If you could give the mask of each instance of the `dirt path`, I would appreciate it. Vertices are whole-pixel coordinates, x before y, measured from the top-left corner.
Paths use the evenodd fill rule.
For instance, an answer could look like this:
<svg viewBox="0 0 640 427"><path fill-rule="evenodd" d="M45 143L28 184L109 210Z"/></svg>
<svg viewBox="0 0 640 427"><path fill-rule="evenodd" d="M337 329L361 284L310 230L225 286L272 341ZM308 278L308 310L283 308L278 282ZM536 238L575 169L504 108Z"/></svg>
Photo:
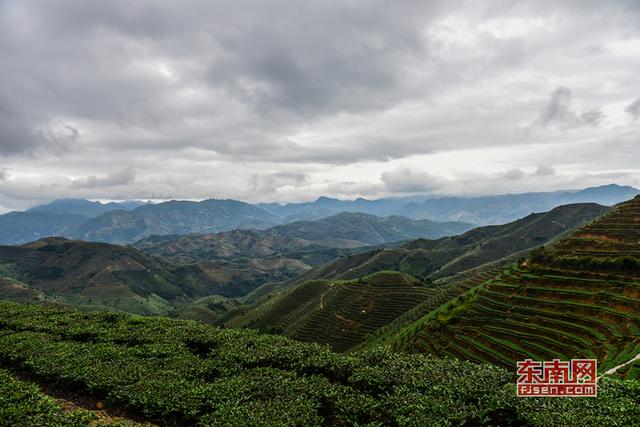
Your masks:
<svg viewBox="0 0 640 427"><path fill-rule="evenodd" d="M79 392L78 393L60 390L54 382L50 382L27 371L22 370L8 364L0 362L0 367L15 376L18 380L38 386L41 393L48 396L57 402L65 412L73 412L81 409L90 411L95 413L100 423L96 425L107 425L112 422L116 425L154 427L159 427L158 425L148 421L141 415L121 407L111 406L96 397Z"/></svg>
<svg viewBox="0 0 640 427"><path fill-rule="evenodd" d="M640 360L640 354L639 352L636 356L626 362L608 370L602 375L601 374L600 378L604 375L611 375L615 373L620 369L628 365L633 363L638 360Z"/></svg>
<svg viewBox="0 0 640 427"><path fill-rule="evenodd" d="M72 413L79 410L88 410L96 415L98 421L96 425L108 425L112 424L120 426L153 427L158 427L158 425L148 422L141 422L138 420L134 420L121 415L114 415L112 410L107 409L87 408L88 405L84 402L76 402L62 398L56 398L43 391L43 393L54 399L62 408L65 413Z"/></svg>
<svg viewBox="0 0 640 427"><path fill-rule="evenodd" d="M320 310L324 310L324 295L331 291L334 285L335 284L330 284L328 290L321 294L320 299Z"/></svg>

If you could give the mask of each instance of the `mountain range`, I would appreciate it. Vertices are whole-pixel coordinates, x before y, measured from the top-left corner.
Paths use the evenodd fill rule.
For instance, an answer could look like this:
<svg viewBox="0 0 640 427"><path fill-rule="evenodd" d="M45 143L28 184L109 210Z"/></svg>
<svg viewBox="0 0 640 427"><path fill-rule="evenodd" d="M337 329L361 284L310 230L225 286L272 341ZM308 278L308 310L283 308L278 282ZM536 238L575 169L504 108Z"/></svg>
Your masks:
<svg viewBox="0 0 640 427"><path fill-rule="evenodd" d="M349 249L424 238L430 239L459 234L472 228L471 224L456 222L440 223L428 220L413 220L397 216L383 217L358 213L343 213L314 221L299 221L262 230L236 230L218 233L181 236L151 236L136 242L134 246L150 254L177 257L184 257L197 260L225 258L257 257L262 258L287 253L299 259L302 254L330 248Z"/></svg>
<svg viewBox="0 0 640 427"><path fill-rule="evenodd" d="M628 186L610 185L592 187L581 190L565 190L550 192L536 192L475 197L435 197L419 196L403 198L387 198L375 200L369 200L361 198L351 201L340 200L322 197L314 202L282 204L271 203L257 205L285 221L304 219L314 219L335 214L339 212L362 212L380 216L397 215L415 219L427 218L436 221L462 221L480 225L503 224L525 216L533 212L545 212L557 206L576 203L596 203L609 206L632 198L640 193L638 189Z"/></svg>
<svg viewBox="0 0 640 427"><path fill-rule="evenodd" d="M238 230L213 234L181 236L153 236L139 241L135 247L50 237L19 246L0 246L0 264L5 281L1 284L0 295L14 300L33 301L43 300L73 304L89 308L110 308L141 314L166 314L175 307L199 298L217 295L230 298L242 296L267 283L280 282L299 276L314 266L371 246L375 243L385 243L417 237L436 237L455 234L469 229L471 225L459 223L437 223L426 220L416 221L398 217L381 218L370 215L345 213L318 221L307 221L278 226L267 230Z"/></svg>
<svg viewBox="0 0 640 427"><path fill-rule="evenodd" d="M346 212L355 212L385 217L400 216L416 220L427 219L439 222L464 222L478 225L503 224L525 216L533 212L544 212L563 204L591 202L606 205L611 205L631 198L640 192L632 187L611 184L582 190L531 193L476 197L429 197L423 196L400 198L341 200L322 197L313 202L284 204L270 203L253 205L236 200L172 201L154 204L132 201L106 204L79 199L65 199L32 208L24 212L12 212L0 216L0 244L20 244L53 235L76 239L122 244L129 244L152 235L177 235L211 233L241 229L261 229L302 220L316 220Z"/></svg>

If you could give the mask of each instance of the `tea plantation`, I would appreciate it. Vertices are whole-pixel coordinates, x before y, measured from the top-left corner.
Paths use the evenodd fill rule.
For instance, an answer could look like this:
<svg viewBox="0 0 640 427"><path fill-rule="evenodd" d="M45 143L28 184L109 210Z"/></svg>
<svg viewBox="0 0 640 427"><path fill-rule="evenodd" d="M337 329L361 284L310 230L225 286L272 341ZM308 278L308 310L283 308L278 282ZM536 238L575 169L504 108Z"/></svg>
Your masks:
<svg viewBox="0 0 640 427"><path fill-rule="evenodd" d="M602 380L598 398L554 399L517 399L511 371L490 365L419 355L404 355L383 350L337 354L320 345L296 342L284 337L263 335L251 330L221 329L190 321L139 317L116 313L89 313L63 308L0 302L0 359L5 369L59 389L83 393L112 407L127 409L159 425L250 426L322 426L363 425L374 426L525 425L529 426L566 425L633 425L640 417L640 381L606 378ZM0 372L0 425L91 425L90 414L65 414L47 397L36 391L33 385L18 382L6 372Z"/></svg>
<svg viewBox="0 0 640 427"><path fill-rule="evenodd" d="M481 283L398 332L386 341L398 350L414 351L490 363L508 368L526 357L542 360L558 357L565 359L583 357L598 359L602 371L616 367L630 360L640 352L640 196L619 206L604 216L552 245L538 248L524 261L503 270L500 274ZM616 374L625 378L640 378L640 362L626 366Z"/></svg>

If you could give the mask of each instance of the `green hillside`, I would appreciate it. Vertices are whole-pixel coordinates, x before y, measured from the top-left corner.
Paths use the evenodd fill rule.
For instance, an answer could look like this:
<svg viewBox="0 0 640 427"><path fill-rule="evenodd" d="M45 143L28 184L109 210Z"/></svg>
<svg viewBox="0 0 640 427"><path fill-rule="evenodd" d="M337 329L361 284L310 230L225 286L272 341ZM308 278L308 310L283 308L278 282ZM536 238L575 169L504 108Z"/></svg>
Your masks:
<svg viewBox="0 0 640 427"><path fill-rule="evenodd" d="M11 289L4 287L0 294L2 298L25 300L41 299L99 309L110 308L141 314L164 314L170 307L169 301L184 296L184 292L178 284L178 280L161 261L147 256L132 248L96 243L72 241L61 238L48 238L20 246L0 246L0 263L4 280L13 282L16 286ZM11 298L11 294L15 295L20 287L24 289L23 298Z"/></svg>
<svg viewBox="0 0 640 427"><path fill-rule="evenodd" d="M396 248L380 249L346 257L312 270L298 279L275 285L265 285L252 292L246 299L254 302L254 306L235 309L222 318L227 326L250 327L282 333L303 340L313 339L333 345L335 349L344 350L381 343L389 336L477 284L479 279L488 280L507 263L526 255L527 251L541 243L549 241L606 212L607 208L593 204L579 204L559 207L547 213L533 214L509 224L478 228L457 236L434 240L417 240ZM382 271L398 271L419 281L428 283L427 292L405 294L385 315L354 328L357 332L339 326L340 322L326 313L316 312L319 287L341 282L367 282L367 277ZM365 310L366 301L353 300L346 293L338 297L337 311L333 315L355 320L360 317L352 315L353 311ZM304 322L294 315L284 321L278 314L282 312L305 314ZM337 345L343 335L349 335L345 342ZM295 289L277 294L277 289Z"/></svg>
<svg viewBox="0 0 640 427"><path fill-rule="evenodd" d="M640 385L638 381L607 378L601 380L597 399L517 399L511 372L498 367L453 360L443 360L421 355L403 355L382 350L341 355L317 344L301 343L277 336L263 335L247 330L220 329L195 322L132 316L115 313L86 313L75 310L0 302L0 362L6 368L0 372L0 424L15 427L39 425L47 426L98 425L94 413L64 409L46 393L58 394L71 391L77 402L101 402L106 411L121 411L141 421L173 426L347 426L360 425L427 426L485 425L572 426L632 425L640 416Z"/></svg>
<svg viewBox="0 0 640 427"><path fill-rule="evenodd" d="M269 298L255 308L229 321L225 325L231 327L249 327L280 334L303 341L313 341L330 345L335 351L346 351L360 344L366 336L435 294L436 291L413 277L397 272L381 272L352 281L311 281L287 291Z"/></svg>
<svg viewBox="0 0 640 427"><path fill-rule="evenodd" d="M69 240L62 238L47 238L20 246L0 246L0 299L28 302L46 301L77 306L90 309L114 309L136 314L165 315L178 306L182 307L200 298L212 295L231 297L241 296L269 280L282 280L305 271L307 267L288 260L258 260L240 266L230 262L208 262L175 265L160 258L147 255L131 247Z"/></svg>
<svg viewBox="0 0 640 427"><path fill-rule="evenodd" d="M534 251L525 261L507 268L500 274L480 284L392 336L387 342L395 349L451 356L510 367L518 360L527 357L538 359L588 357L597 358L603 371L627 362L640 352L640 196L620 205L611 212L552 245ZM626 366L617 374L635 379L640 376L640 362Z"/></svg>
<svg viewBox="0 0 640 427"><path fill-rule="evenodd" d="M399 248L378 250L344 258L309 272L302 279L352 279L383 270L392 270L401 271L417 277L428 278L446 277L519 252L528 250L545 243L603 214L608 208L594 204L577 204L558 207L548 212L532 214L514 222L502 225L476 228L461 235L434 240L419 240L413 241Z"/></svg>

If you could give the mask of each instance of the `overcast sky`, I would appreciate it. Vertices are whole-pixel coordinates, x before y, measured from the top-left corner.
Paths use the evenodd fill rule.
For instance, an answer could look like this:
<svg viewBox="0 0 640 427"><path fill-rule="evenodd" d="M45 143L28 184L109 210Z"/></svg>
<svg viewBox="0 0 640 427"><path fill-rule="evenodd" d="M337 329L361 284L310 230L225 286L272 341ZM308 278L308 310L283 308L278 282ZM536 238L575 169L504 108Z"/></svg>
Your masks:
<svg viewBox="0 0 640 427"><path fill-rule="evenodd" d="M611 182L640 186L640 1L433 1L323 0L319 1L211 0L0 0L0 211L19 209L57 197L171 199L233 198L249 201L305 201L324 195L342 198L397 196L413 194L488 194L587 187Z"/></svg>

